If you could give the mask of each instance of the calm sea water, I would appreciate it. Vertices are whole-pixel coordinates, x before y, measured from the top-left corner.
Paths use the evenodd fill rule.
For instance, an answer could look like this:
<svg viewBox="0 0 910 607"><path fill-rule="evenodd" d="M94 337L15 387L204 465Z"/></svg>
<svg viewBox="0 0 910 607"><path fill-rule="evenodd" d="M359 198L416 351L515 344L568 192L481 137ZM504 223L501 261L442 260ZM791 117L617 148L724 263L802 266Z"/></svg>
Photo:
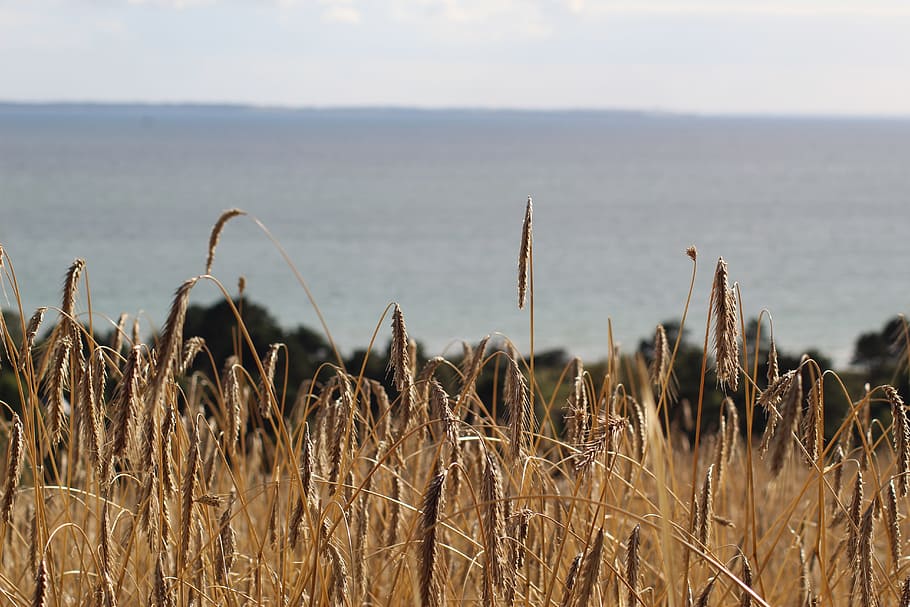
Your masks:
<svg viewBox="0 0 910 607"><path fill-rule="evenodd" d="M910 121L718 118L600 113L429 112L411 111L256 111L233 108L31 108L0 106L0 238L16 271L27 315L38 305L58 305L63 273L76 256L87 260L93 310L115 318L122 311L140 315L149 327L162 323L173 290L186 278L203 272L209 230L223 208L242 207L260 219L281 242L311 288L337 341L346 351L367 344L389 301L400 301L411 333L436 353L462 338L474 341L491 332L503 332L524 349L528 343L527 313L516 310L516 259L526 195L534 195L537 347L560 347L589 358L605 354L610 319L616 339L629 351L661 321L681 316L692 267L683 249L696 244L700 263L690 322L695 336L702 334L713 265L722 254L741 288L747 316L770 310L780 347L793 351L815 346L845 363L858 333L878 328L891 316L908 310L910 291ZM251 221L235 220L225 230L213 272L232 293L243 274L250 297L267 305L283 324L318 326L314 312L276 248ZM192 300L206 304L220 296L213 286L196 288ZM0 300L7 308L13 303L8 287ZM384 345L390 332L386 321L378 341Z"/></svg>

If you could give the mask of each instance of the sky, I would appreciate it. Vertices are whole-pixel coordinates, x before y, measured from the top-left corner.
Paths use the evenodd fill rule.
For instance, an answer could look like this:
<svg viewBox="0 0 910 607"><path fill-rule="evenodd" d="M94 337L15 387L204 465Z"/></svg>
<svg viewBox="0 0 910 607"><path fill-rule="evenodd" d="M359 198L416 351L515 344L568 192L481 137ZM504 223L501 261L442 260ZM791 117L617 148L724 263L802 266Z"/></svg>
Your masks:
<svg viewBox="0 0 910 607"><path fill-rule="evenodd" d="M317 0L0 0L0 101L57 101L234 103L287 106L389 106L554 109L623 109L709 113L910 115L910 4L904 0L773 0L748 2L737 0Z"/></svg>

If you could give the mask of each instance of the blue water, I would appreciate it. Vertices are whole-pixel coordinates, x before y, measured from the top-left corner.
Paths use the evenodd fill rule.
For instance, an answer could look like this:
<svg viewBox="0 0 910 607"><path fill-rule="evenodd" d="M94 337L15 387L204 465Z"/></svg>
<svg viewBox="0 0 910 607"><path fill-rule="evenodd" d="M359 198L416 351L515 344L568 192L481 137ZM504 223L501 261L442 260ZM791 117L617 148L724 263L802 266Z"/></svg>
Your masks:
<svg viewBox="0 0 910 607"><path fill-rule="evenodd" d="M741 288L747 316L770 310L781 349L796 350L817 347L846 363L857 335L910 308L910 121L707 117L613 113L551 113L381 110L321 111L254 110L238 108L0 106L0 239L17 274L26 315L39 305L58 305L63 273L76 256L86 258L95 318L137 313L149 330L162 322L173 291L187 277L203 273L209 229L223 209L239 206L259 218L280 241L311 288L337 342L347 351L367 344L389 301L401 302L410 333L434 352L491 332L504 332L525 350L528 342L527 314L516 307L516 262L526 195L533 194L537 348L563 346L572 353L594 359L606 353L610 318L615 338L629 352L661 321L681 316L692 266L683 249L694 243L699 250L699 270L690 320L695 336L702 334L713 266L722 254ZM315 314L277 250L253 222L240 218L226 227L213 272L232 293L243 274L250 297L267 305L284 325L317 325ZM220 296L212 285L196 288L192 301L208 303ZM15 305L8 284L0 306ZM385 322L378 341L384 345L390 332Z"/></svg>

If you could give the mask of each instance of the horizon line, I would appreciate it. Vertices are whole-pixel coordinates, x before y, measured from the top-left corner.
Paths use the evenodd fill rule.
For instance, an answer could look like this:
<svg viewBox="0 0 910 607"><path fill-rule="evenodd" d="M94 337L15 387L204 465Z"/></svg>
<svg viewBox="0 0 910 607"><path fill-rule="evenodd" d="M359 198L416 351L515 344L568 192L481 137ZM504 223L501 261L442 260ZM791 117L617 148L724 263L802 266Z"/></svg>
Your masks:
<svg viewBox="0 0 910 607"><path fill-rule="evenodd" d="M0 109L16 108L31 109L167 109L174 110L185 109L200 110L211 109L272 112L322 112L393 111L423 113L493 113L534 114L598 114L631 115L646 117L788 119L851 120L910 120L910 113L868 113L825 111L798 111L682 110L666 108L651 108L576 106L531 107L464 105L438 106L433 105L379 104L301 104L261 103L237 101L122 100L45 100L35 99L21 100L0 98Z"/></svg>

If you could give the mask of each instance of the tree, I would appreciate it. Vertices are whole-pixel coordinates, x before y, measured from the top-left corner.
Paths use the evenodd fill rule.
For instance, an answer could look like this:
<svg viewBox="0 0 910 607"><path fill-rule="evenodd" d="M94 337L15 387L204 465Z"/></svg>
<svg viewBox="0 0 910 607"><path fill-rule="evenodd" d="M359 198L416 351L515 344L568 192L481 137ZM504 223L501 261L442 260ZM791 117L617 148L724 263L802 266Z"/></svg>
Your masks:
<svg viewBox="0 0 910 607"><path fill-rule="evenodd" d="M289 398L293 398L297 388L304 379L311 378L321 363L329 359L331 351L327 341L318 333L302 325L286 332L263 306L244 298L233 302L240 312L242 322L250 336L257 356L262 357L271 343L284 343L287 347L288 381ZM218 373L229 356L236 355L249 362L252 354L238 327L237 319L228 302L223 300L208 306L195 304L188 307L184 327L184 337L198 336L204 338ZM192 369L212 373L211 364L205 356L198 356ZM281 364L276 379L276 385L283 381Z"/></svg>
<svg viewBox="0 0 910 607"><path fill-rule="evenodd" d="M895 317L888 320L880 331L875 331L861 334L856 342L851 363L861 367L869 373L874 375L887 374L898 366L900 356L903 350L904 336L904 319L900 317Z"/></svg>

